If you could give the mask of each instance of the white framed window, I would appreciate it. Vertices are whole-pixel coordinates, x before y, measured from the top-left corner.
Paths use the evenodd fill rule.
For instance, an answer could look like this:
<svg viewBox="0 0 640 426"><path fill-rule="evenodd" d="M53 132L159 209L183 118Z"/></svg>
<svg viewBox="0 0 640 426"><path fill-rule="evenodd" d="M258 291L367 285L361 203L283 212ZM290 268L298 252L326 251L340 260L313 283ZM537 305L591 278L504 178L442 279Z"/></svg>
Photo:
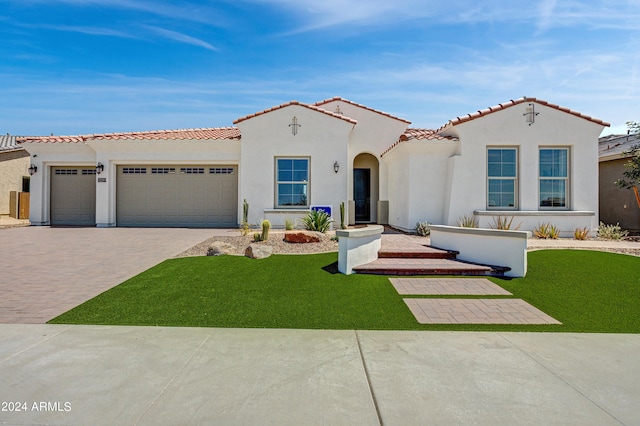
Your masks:
<svg viewBox="0 0 640 426"><path fill-rule="evenodd" d="M275 159L276 165L276 192L275 197L276 203L276 207L288 208L289 207L309 207L309 158L286 158L280 157Z"/></svg>
<svg viewBox="0 0 640 426"><path fill-rule="evenodd" d="M487 208L497 210L512 209L514 210L518 208L518 150L514 147L509 147L491 148L487 148Z"/></svg>
<svg viewBox="0 0 640 426"><path fill-rule="evenodd" d="M569 209L569 201L568 197L569 191L569 148L541 147L539 150L539 207L542 209Z"/></svg>

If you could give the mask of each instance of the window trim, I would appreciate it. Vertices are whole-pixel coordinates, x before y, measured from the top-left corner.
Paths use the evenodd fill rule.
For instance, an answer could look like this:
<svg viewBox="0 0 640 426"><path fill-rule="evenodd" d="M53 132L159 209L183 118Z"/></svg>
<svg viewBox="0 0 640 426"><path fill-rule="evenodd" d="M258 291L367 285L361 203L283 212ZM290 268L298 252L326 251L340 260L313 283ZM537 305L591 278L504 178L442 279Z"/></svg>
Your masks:
<svg viewBox="0 0 640 426"><path fill-rule="evenodd" d="M569 146L555 146L539 145L538 150L538 210L543 211L560 211L571 210L571 147ZM541 151L546 149L547 150L562 150L566 151L566 177L557 177L541 176L540 170L541 166L540 155ZM541 180L550 180L565 181L565 206L542 206L541 191Z"/></svg>
<svg viewBox="0 0 640 426"><path fill-rule="evenodd" d="M311 191L311 156L274 156L274 209L307 209L310 207ZM307 181L278 181L278 160L307 160ZM280 205L279 202L279 189L278 191L279 184L306 184L306 205Z"/></svg>
<svg viewBox="0 0 640 426"><path fill-rule="evenodd" d="M519 146L507 145L501 145L497 146L486 146L486 160L485 164L486 168L486 206L487 210L506 211L515 211L519 210L519 175L520 171L519 162L520 162L519 157L520 151ZM489 150L515 150L515 166L516 168L514 177L501 177L489 176ZM514 206L490 206L489 187L489 182L492 180L512 180L514 184Z"/></svg>

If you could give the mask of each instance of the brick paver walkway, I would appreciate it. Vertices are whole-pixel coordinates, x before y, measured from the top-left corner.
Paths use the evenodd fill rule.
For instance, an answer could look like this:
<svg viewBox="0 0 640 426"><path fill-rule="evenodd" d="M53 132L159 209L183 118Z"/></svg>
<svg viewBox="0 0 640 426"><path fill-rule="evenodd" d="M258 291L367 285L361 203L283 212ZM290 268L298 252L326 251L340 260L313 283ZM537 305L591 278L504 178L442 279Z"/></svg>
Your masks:
<svg viewBox="0 0 640 426"><path fill-rule="evenodd" d="M556 320L520 299L426 299L403 299L419 323L424 324L562 324Z"/></svg>
<svg viewBox="0 0 640 426"><path fill-rule="evenodd" d="M391 282L399 294L406 295L510 295L512 294L485 278L390 278Z"/></svg>

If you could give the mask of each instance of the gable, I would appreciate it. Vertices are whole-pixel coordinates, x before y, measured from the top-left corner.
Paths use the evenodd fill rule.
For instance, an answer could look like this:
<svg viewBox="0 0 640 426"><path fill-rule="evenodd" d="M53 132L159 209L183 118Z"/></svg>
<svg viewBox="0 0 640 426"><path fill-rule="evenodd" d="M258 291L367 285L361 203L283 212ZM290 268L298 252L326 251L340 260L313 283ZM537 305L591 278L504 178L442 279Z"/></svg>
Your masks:
<svg viewBox="0 0 640 426"><path fill-rule="evenodd" d="M438 133L447 134L449 130L462 124L486 117L493 114L521 105L523 117L527 112L526 107L530 105L537 105L560 111L569 115L580 118L604 127L609 127L610 124L599 119L594 118L576 111L533 97L524 97L519 99L500 104L469 114L457 117L451 120L437 130Z"/></svg>

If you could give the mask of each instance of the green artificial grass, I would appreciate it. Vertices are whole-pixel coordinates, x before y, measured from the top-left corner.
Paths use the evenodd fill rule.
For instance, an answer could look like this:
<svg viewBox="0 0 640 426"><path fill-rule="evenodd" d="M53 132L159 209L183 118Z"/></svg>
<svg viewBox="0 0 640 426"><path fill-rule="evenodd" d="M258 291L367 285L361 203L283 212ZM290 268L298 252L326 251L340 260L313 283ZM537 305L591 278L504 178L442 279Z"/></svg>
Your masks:
<svg viewBox="0 0 640 426"><path fill-rule="evenodd" d="M563 325L422 325L418 323L386 277L370 275L343 275L336 272L337 253L310 255L275 255L263 260L256 260L234 256L181 258L168 260L115 287L54 319L49 323L223 327L332 329L549 331L639 333L640 326L640 258L608 253L574 250L548 250L528 253L529 269L527 277L511 280L491 279L499 285L560 321Z"/></svg>

